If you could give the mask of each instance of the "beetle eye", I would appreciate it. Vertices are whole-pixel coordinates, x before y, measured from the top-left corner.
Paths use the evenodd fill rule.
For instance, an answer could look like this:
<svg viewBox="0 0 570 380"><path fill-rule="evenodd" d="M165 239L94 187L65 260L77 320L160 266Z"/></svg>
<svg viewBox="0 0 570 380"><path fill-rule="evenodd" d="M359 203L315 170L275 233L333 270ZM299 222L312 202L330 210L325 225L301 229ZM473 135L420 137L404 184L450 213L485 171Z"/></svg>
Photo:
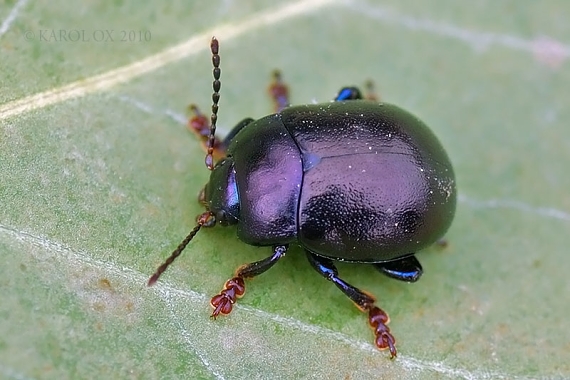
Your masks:
<svg viewBox="0 0 570 380"><path fill-rule="evenodd" d="M224 210L220 210L216 212L215 217L216 221L223 225L228 225L227 220L226 213Z"/></svg>

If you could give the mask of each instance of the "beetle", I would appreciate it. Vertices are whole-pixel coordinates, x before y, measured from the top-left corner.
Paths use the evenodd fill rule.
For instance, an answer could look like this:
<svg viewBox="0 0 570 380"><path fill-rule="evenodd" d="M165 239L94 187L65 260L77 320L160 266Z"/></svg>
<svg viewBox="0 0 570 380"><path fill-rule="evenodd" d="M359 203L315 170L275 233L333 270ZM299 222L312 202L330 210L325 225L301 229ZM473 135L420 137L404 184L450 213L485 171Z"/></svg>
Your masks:
<svg viewBox="0 0 570 380"><path fill-rule="evenodd" d="M218 40L214 37L211 42L213 69L213 103L210 125L201 124L210 131L203 139L207 151L205 162L211 173L209 181L200 193L199 200L207 210L197 217L197 225L149 279L148 286L154 284L165 270L181 253L202 227L221 226L237 226L237 237L248 245L272 247L272 254L265 259L240 266L218 294L211 299L212 318L232 312L234 302L245 293L245 280L264 273L286 254L291 243L302 247L311 266L322 276L333 283L362 311L368 313L368 321L374 332L376 345L380 350L388 349L392 359L397 355L395 340L388 326L389 316L376 305L374 297L343 280L338 274L335 261L368 264L389 277L406 282L416 282L424 272L414 253L437 241L448 229L454 217L456 205L456 181L449 157L436 137L424 123L410 113L394 105L364 99L357 87L344 87L330 103L291 106L281 90L274 101L277 112L256 120L248 118L239 123L222 142L215 136L221 76ZM216 152L220 159L212 158Z"/></svg>

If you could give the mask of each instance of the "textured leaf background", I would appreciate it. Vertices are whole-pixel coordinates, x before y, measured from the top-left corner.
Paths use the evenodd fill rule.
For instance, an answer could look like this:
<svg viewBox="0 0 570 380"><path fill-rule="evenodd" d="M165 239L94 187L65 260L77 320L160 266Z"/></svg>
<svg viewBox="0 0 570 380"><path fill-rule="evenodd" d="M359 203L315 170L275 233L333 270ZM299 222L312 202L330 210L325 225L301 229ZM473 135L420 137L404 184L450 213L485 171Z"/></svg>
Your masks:
<svg viewBox="0 0 570 380"><path fill-rule="evenodd" d="M0 10L0 379L131 378L191 378L195 379L284 378L520 379L570 377L570 256L570 147L569 108L570 6L566 0L524 1L312 0L292 2L236 1L145 3L137 1L85 2L2 0ZM456 218L447 236L449 247L428 249L420 254L425 276L414 286L390 280L366 266L338 265L344 278L378 296L380 305L390 313L400 355L394 362L375 350L366 320L336 288L313 272L297 247L268 274L250 282L247 293L231 317L210 321L208 301L238 265L265 257L268 249L254 248L237 241L234 229L205 229L155 288L145 287L147 278L193 226L195 215L202 212L195 195L208 178L200 147L185 128L185 106L191 101L209 107L211 87L209 40L214 33L220 39L222 62L221 130L226 132L244 116L261 117L271 109L265 91L272 68L281 68L292 89L293 103L330 100L340 87L375 79L384 100L406 107L430 125L447 149L456 170L460 196Z"/></svg>

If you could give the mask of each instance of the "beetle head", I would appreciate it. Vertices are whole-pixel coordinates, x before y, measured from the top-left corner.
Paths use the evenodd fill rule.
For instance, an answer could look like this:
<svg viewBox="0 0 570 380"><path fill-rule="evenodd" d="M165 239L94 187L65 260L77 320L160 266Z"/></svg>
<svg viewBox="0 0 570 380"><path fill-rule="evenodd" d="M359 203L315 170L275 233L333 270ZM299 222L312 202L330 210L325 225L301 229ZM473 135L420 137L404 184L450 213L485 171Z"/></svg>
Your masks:
<svg viewBox="0 0 570 380"><path fill-rule="evenodd" d="M217 222L224 226L232 225L238 223L239 217L239 198L237 190L235 171L233 161L231 157L227 157L218 162L212 171L209 181L201 192L199 198L200 201L213 216L213 220L210 225L212 225Z"/></svg>

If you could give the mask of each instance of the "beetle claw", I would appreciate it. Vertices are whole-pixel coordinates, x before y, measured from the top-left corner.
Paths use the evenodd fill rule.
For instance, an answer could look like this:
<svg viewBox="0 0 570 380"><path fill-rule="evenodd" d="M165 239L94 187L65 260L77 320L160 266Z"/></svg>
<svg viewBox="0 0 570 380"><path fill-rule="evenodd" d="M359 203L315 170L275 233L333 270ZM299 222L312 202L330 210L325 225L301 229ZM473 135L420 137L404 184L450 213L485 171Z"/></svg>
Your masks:
<svg viewBox="0 0 570 380"><path fill-rule="evenodd" d="M379 308L375 306L371 306L369 309L369 322L370 326L374 329L374 333L376 337L375 342L376 346L381 350L389 349L391 355L391 359L394 359L397 355L397 351L395 345L395 340L394 336L390 333L390 329L387 325L390 321L389 317L386 312Z"/></svg>
<svg viewBox="0 0 570 380"><path fill-rule="evenodd" d="M211 318L214 319L220 314L226 315L231 313L234 304L238 298L242 297L245 292L245 286L244 281L242 277L234 277L226 282L221 292L215 296L211 298L210 304L214 309L211 315Z"/></svg>
<svg viewBox="0 0 570 380"><path fill-rule="evenodd" d="M211 319L216 319L219 314L227 315L231 312L233 308L233 304L232 299L225 294L218 294L212 298L210 303L214 309L211 315Z"/></svg>

